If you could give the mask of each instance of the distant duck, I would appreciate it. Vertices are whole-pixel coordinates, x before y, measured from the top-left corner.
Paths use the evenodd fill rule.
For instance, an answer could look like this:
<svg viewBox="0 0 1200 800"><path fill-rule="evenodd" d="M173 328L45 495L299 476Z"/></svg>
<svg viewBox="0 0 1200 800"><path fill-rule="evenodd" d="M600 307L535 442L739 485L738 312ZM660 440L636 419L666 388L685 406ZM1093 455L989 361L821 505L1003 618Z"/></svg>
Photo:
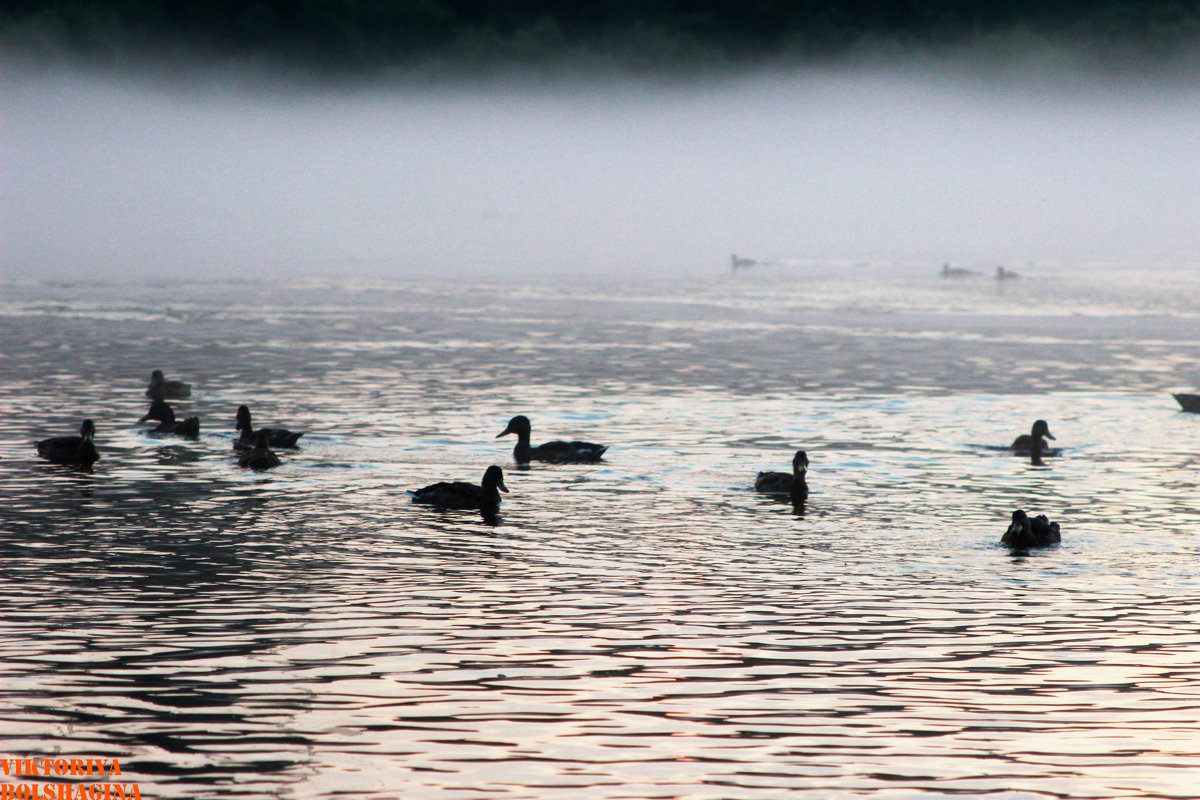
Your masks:
<svg viewBox="0 0 1200 800"><path fill-rule="evenodd" d="M1026 549L1036 547L1045 547L1061 542L1060 525L1056 522L1052 522L1043 514L1030 519L1024 510L1015 510L1012 515L1012 521L1001 540L1001 544L1014 549Z"/></svg>
<svg viewBox="0 0 1200 800"><path fill-rule="evenodd" d="M83 419L79 436L64 436L45 439L37 442L36 446L38 455L54 463L89 468L100 458L94 444L95 425L91 419Z"/></svg>
<svg viewBox="0 0 1200 800"><path fill-rule="evenodd" d="M952 267L947 263L944 263L940 274L944 278L954 278L976 276L976 272L964 268Z"/></svg>
<svg viewBox="0 0 1200 800"><path fill-rule="evenodd" d="M304 436L303 432L293 432L286 429L269 427L261 428L256 431L252 428L250 412L247 405L242 405L237 408L236 423L236 430L240 432L240 436L232 442L235 449L249 449L255 446L257 433L261 433L266 435L269 446L273 447L296 448L299 437Z"/></svg>
<svg viewBox="0 0 1200 800"><path fill-rule="evenodd" d="M609 447L582 441L552 441L534 447L530 445L531 429L530 419L523 415L519 415L512 418L505 429L496 439L511 433L518 435L518 441L513 451L515 461L521 465L535 460L554 463L589 462L598 462Z"/></svg>
<svg viewBox="0 0 1200 800"><path fill-rule="evenodd" d="M153 399L180 399L190 397L191 393L191 386L185 382L174 380L166 380L162 371L157 369L152 372L151 381L145 395Z"/></svg>
<svg viewBox="0 0 1200 800"><path fill-rule="evenodd" d="M1023 434L1017 437L1010 446L1011 451L1021 454L1029 454L1035 442L1040 441L1042 453L1049 449L1049 445L1043 438L1055 439L1048 429L1048 423L1040 418L1033 423L1030 434Z"/></svg>
<svg viewBox="0 0 1200 800"><path fill-rule="evenodd" d="M754 484L755 490L762 493L777 494L788 494L795 499L808 497L808 487L806 481L806 474L809 462L806 452L799 449L795 454L793 460L793 469L792 473L759 471Z"/></svg>
<svg viewBox="0 0 1200 800"><path fill-rule="evenodd" d="M264 471L279 466L281 462L277 455L270 450L266 435L261 431L256 434L254 447L241 453L238 462L240 467L257 471Z"/></svg>
<svg viewBox="0 0 1200 800"><path fill-rule="evenodd" d="M756 266L758 262L754 259L746 258L740 258L735 254L731 254L731 267L734 271L740 268L748 268Z"/></svg>
<svg viewBox="0 0 1200 800"><path fill-rule="evenodd" d="M1182 411L1193 413L1200 413L1200 394L1190 394L1178 393L1172 395L1181 407Z"/></svg>
<svg viewBox="0 0 1200 800"><path fill-rule="evenodd" d="M1013 271L1007 270L1002 266L997 266L995 276L996 280L1001 281L1019 278L1020 277L1019 273Z"/></svg>
<svg viewBox="0 0 1200 800"><path fill-rule="evenodd" d="M155 433L160 433L181 435L186 437L195 438L199 435L200 422L198 417L194 416L181 420L176 420L174 412L170 405L160 398L153 401L148 412L137 421L141 423L151 420L159 421L159 425L150 432Z"/></svg>
<svg viewBox="0 0 1200 800"><path fill-rule="evenodd" d="M501 501L499 492L509 492L504 482L502 468L494 465L487 468L479 486L461 481L436 483L425 487L407 492L412 498L412 502L431 505L449 509L474 509L486 512L496 512Z"/></svg>

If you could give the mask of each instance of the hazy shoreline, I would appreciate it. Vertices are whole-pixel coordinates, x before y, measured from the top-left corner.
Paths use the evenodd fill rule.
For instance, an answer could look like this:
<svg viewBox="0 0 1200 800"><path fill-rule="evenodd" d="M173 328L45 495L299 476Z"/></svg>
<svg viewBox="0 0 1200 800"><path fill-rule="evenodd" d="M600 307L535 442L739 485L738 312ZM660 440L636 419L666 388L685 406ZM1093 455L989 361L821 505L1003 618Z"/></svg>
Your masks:
<svg viewBox="0 0 1200 800"><path fill-rule="evenodd" d="M414 74L460 78L533 71L677 75L851 61L974 54L992 62L1024 59L1030 52L1055 50L1093 68L1105 66L1137 71L1181 59L1195 64L1200 50L1200 4L1192 0L1167 6L1147 0L1094 0L1065 9L1034 2L955 4L884 4L832 2L746 4L737 2L568 4L469 3L449 0L397 3L351 0L339 3L178 4L155 0L134 0L118 5L86 1L77 3L31 2L0 13L0 49L41 58L79 58L92 66L123 65L158 58L198 68L258 62L281 71L328 78L374 76L398 69Z"/></svg>

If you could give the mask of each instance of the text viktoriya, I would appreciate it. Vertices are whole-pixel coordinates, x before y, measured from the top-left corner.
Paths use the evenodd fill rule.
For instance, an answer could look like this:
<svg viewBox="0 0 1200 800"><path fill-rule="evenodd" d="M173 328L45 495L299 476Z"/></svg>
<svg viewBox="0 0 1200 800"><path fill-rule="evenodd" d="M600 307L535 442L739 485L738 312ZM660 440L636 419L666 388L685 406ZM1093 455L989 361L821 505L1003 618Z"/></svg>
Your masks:
<svg viewBox="0 0 1200 800"><path fill-rule="evenodd" d="M0 759L0 766L5 776L46 776L61 775L84 776L90 775L105 776L118 776L122 774L118 759L111 760L95 758L82 759L78 758L61 758L47 759Z"/></svg>

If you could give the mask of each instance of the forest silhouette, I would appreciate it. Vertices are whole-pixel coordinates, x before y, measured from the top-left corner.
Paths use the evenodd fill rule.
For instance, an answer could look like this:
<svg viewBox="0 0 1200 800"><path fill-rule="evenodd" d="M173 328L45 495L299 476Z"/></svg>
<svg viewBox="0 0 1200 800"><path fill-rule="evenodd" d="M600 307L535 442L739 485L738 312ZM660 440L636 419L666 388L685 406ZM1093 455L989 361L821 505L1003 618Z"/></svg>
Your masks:
<svg viewBox="0 0 1200 800"><path fill-rule="evenodd" d="M397 0L1 0L0 5L0 47L22 53L64 52L109 59L173 49L231 57L251 56L323 69L370 69L438 61L471 65L508 62L535 63L601 57L628 66L753 63L775 59L816 59L875 49L955 47L999 40L1081 45L1107 59L1135 59L1192 52L1200 37L1200 0L751 0L608 0L586 3L571 0Z"/></svg>

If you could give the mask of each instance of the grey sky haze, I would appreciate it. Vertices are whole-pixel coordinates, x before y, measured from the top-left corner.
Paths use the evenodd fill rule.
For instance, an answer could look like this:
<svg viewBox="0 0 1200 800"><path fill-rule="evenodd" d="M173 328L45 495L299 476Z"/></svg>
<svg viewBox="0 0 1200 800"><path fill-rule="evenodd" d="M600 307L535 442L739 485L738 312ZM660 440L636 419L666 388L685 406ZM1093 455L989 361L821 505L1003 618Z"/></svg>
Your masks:
<svg viewBox="0 0 1200 800"><path fill-rule="evenodd" d="M1200 259L1200 95L1198 84L1046 79L1035 70L992 80L977 70L960 73L948 65L908 69L802 70L679 85L568 80L549 85L304 90L296 86L253 92L196 82L172 88L163 82L8 66L3 70L1 270L7 279L354 273L398 276L588 273L668 275L727 267L729 252L752 257L992 263L1189 260Z"/></svg>

